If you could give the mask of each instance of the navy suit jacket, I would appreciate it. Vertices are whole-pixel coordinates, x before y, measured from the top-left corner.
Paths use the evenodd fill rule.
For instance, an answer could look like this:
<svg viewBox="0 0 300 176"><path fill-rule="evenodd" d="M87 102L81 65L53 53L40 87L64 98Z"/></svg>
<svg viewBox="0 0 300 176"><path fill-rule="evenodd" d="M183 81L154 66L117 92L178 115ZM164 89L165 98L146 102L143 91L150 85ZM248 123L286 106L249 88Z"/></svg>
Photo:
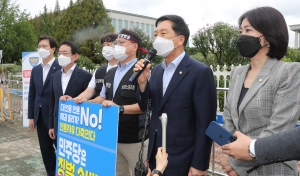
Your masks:
<svg viewBox="0 0 300 176"><path fill-rule="evenodd" d="M50 111L49 118L49 129L55 128L54 129L55 135L57 135L58 117L58 112L59 98L63 95L68 95L72 97L76 97L83 92L87 88L90 81L92 77L92 74L79 68L76 66L71 76L67 86L64 94L63 94L61 78L62 72L62 71L56 72L58 73L53 74L50 85L50 98L49 107Z"/></svg>
<svg viewBox="0 0 300 176"><path fill-rule="evenodd" d="M28 119L34 119L34 124L36 125L39 115L40 108L41 106L42 112L42 116L46 127L48 127L49 111L49 103L50 89L50 85L49 85L52 74L53 74L61 69L61 67L56 60L52 63L52 64L48 74L44 83L43 85L43 68L41 64L40 64L32 69L30 81L29 93L28 100Z"/></svg>
<svg viewBox="0 0 300 176"><path fill-rule="evenodd" d="M138 88L137 95L138 102L143 112L146 108L148 99L152 99L152 104L153 110L149 130L149 138L148 159L150 159L152 152L158 151L154 147L155 132L157 134L156 141L158 147L162 145L162 131L161 122L159 118L162 113L167 113L168 120L167 123L167 137L166 141L168 157L168 166L163 174L170 175L187 175L190 166L200 170L207 170L209 166L210 155L212 142L210 138L206 136L205 132L210 122L216 120L216 88L212 71L209 67L191 58L186 54L175 71L163 97L163 83L162 81L164 70L161 64L153 68L150 79L143 94ZM156 162L151 160L148 162Z"/></svg>

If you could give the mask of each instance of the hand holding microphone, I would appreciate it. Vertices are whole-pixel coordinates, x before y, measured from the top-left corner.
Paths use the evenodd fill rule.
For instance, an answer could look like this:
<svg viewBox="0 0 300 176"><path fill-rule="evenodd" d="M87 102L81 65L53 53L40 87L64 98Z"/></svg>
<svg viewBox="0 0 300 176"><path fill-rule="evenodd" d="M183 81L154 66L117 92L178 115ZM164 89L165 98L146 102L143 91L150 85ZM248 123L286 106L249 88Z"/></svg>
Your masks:
<svg viewBox="0 0 300 176"><path fill-rule="evenodd" d="M134 81L138 80L140 84L146 82L150 76L150 68L151 64L149 64L151 61L156 55L157 51L153 48L149 50L145 58L143 59L142 59L135 64L134 73L129 80L131 82L136 82Z"/></svg>

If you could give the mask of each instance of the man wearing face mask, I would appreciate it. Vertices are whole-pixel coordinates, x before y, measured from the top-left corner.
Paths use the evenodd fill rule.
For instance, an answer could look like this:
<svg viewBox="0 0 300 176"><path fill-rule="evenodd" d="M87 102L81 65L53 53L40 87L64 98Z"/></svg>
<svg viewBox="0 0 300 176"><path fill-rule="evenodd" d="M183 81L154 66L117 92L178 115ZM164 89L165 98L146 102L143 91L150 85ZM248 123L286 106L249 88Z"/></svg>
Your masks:
<svg viewBox="0 0 300 176"><path fill-rule="evenodd" d="M155 39L153 46L157 51L157 55L164 57L163 63L155 67L150 71L150 65L147 66L138 79L139 85L137 96L138 102L142 110L146 109L148 99L152 99L152 106L153 110L149 128L149 142L148 153L149 165L151 170L155 169L155 157L158 147L162 147L162 126L159 118L163 113L167 113L168 121L166 130L166 148L168 155L168 165L163 174L167 176L182 175L194 176L205 175L209 165L210 156L212 141L204 134L210 122L216 120L216 88L212 71L209 67L191 58L185 53L184 49L189 37L189 30L187 25L183 19L176 15L166 15L161 17L156 22ZM142 58L135 66L134 71L140 70L144 67Z"/></svg>
<svg viewBox="0 0 300 176"><path fill-rule="evenodd" d="M92 77L92 74L77 67L75 63L79 57L79 50L78 46L70 41L64 41L59 49L58 54L58 62L62 69L54 74L51 79L50 86L50 98L49 107L50 111L49 118L49 135L51 139L56 140L58 123L58 112L59 98L63 95L67 95L75 97L77 96L86 89Z"/></svg>
<svg viewBox="0 0 300 176"><path fill-rule="evenodd" d="M114 58L119 61L116 67L110 69L104 78L104 85L99 96L93 100L89 100L96 103L101 103L103 107L108 107L114 105L119 106L119 118L118 141L117 166L117 176L129 176L133 173L138 157L141 146L142 136L139 135L139 115L142 113L135 97L137 83L133 83L129 82L129 78L132 76L134 65L137 61L136 55L138 50L144 51L141 47L141 39L135 32L125 29L123 29L118 36L114 43ZM148 141L146 140L144 144L144 154L146 153Z"/></svg>
<svg viewBox="0 0 300 176"><path fill-rule="evenodd" d="M101 91L104 80L104 77L108 71L112 68L117 66L117 62L119 61L114 58L114 52L112 44L115 39L117 38L118 34L111 33L113 34L108 34L102 37L100 41L103 47L102 50L102 54L104 58L108 61L108 64L100 67L95 71L93 76L86 90L76 97L75 96L74 101L77 103L81 103L94 97L96 97L100 95L100 91ZM65 99L69 99L72 97L68 96L65 96Z"/></svg>
<svg viewBox="0 0 300 176"><path fill-rule="evenodd" d="M39 56L43 59L42 63L32 69L30 81L29 93L28 100L28 110L29 126L33 131L37 126L37 131L40 147L41 152L43 160L48 176L54 176L55 172L55 164L56 160L54 144L56 142L50 138L48 134L49 129L48 125L49 113L49 105L50 85L50 81L52 74L53 74L61 69L61 67L55 59L54 57L54 53L57 48L57 42L53 37L49 36L43 36L38 39L38 50Z"/></svg>

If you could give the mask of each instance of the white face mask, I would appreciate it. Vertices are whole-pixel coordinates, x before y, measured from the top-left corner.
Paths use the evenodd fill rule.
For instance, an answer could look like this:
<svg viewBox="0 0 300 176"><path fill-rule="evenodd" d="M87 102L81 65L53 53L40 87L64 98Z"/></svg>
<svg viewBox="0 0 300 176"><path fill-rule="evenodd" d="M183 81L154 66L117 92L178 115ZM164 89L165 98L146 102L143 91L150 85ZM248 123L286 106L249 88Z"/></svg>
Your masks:
<svg viewBox="0 0 300 176"><path fill-rule="evenodd" d="M108 46L104 46L102 50L102 54L105 59L109 61L114 57L114 51L113 47Z"/></svg>
<svg viewBox="0 0 300 176"><path fill-rule="evenodd" d="M63 56L65 55L60 55L58 58L59 65L63 67L65 67L69 64L71 63L71 57Z"/></svg>
<svg viewBox="0 0 300 176"><path fill-rule="evenodd" d="M43 59L47 59L50 55L50 51L43 48L40 48L38 51L39 56Z"/></svg>
<svg viewBox="0 0 300 176"><path fill-rule="evenodd" d="M167 57L175 47L174 48L173 40L177 38L176 36L174 39L168 39L162 38L158 36L155 40L153 44L154 49L158 50L157 51L157 55L164 57Z"/></svg>
<svg viewBox="0 0 300 176"><path fill-rule="evenodd" d="M124 61L124 60L130 55L126 54L126 47L121 46L117 45L114 47L114 58L116 59L120 62Z"/></svg>

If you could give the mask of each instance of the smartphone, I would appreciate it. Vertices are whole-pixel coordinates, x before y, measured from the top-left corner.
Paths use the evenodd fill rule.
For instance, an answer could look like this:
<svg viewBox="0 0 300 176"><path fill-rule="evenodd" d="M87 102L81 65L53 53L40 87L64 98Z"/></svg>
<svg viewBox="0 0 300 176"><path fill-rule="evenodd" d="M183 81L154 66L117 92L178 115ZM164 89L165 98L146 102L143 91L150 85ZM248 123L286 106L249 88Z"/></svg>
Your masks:
<svg viewBox="0 0 300 176"><path fill-rule="evenodd" d="M237 139L231 133L222 126L218 124L214 121L212 121L208 127L206 131L206 135L208 136L214 141L221 146L235 141Z"/></svg>

